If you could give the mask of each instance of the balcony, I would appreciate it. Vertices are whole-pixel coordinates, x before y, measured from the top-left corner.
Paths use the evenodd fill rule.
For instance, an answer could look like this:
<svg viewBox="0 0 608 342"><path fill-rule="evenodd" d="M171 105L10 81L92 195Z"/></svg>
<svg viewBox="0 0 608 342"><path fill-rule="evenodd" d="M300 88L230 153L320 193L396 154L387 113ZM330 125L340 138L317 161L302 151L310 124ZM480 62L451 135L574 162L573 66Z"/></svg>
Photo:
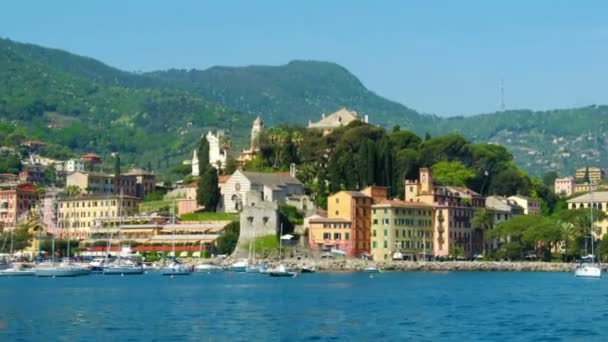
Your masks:
<svg viewBox="0 0 608 342"><path fill-rule="evenodd" d="M440 233L446 232L445 231L445 230L443 226L441 225L440 224L437 228L437 232Z"/></svg>

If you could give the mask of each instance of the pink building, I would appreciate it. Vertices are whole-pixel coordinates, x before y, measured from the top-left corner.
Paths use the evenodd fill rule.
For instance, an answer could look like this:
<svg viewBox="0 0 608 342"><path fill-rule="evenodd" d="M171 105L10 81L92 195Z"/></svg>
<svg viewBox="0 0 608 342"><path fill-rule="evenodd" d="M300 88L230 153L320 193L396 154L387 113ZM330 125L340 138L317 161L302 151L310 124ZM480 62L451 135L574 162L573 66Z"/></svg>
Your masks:
<svg viewBox="0 0 608 342"><path fill-rule="evenodd" d="M554 187L554 192L559 195L567 196L571 196L575 191L575 179L572 177L566 177L564 178L558 178L555 180Z"/></svg>
<svg viewBox="0 0 608 342"><path fill-rule="evenodd" d="M35 205L38 199L38 196L33 185L28 183L19 185L13 189L7 190L0 190L0 228L15 228L25 214L27 214Z"/></svg>
<svg viewBox="0 0 608 342"><path fill-rule="evenodd" d="M50 191L45 193L42 199L40 204L41 208L41 215L40 219L43 225L47 228L47 232L54 235L58 234L58 227L57 223L58 217L58 197L59 193L56 191Z"/></svg>

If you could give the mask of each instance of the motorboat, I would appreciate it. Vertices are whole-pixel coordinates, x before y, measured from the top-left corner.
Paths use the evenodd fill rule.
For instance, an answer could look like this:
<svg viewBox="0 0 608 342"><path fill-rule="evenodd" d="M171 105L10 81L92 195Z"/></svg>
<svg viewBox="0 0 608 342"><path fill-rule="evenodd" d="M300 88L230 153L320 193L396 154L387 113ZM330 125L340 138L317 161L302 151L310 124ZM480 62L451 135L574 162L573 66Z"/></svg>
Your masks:
<svg viewBox="0 0 608 342"><path fill-rule="evenodd" d="M90 267L92 273L103 273L103 270L106 263L106 258L95 258L89 263L89 267Z"/></svg>
<svg viewBox="0 0 608 342"><path fill-rule="evenodd" d="M228 269L229 271L236 272L246 272L249 265L248 260L246 259L242 259L232 264Z"/></svg>
<svg viewBox="0 0 608 342"><path fill-rule="evenodd" d="M373 266L369 266L364 269L364 272L369 273L379 273L381 272L378 268Z"/></svg>
<svg viewBox="0 0 608 342"><path fill-rule="evenodd" d="M142 274L144 273L144 269L142 265L127 259L117 259L115 262L111 263L103 268L103 275L131 275Z"/></svg>
<svg viewBox="0 0 608 342"><path fill-rule="evenodd" d="M271 277L295 277L297 276L297 272L289 271L284 265L280 265L275 269L269 270L268 273Z"/></svg>
<svg viewBox="0 0 608 342"><path fill-rule="evenodd" d="M59 264L40 264L34 268L35 276L40 277L72 277L88 275L92 272L89 267L75 264L67 262L63 262Z"/></svg>
<svg viewBox="0 0 608 342"><path fill-rule="evenodd" d="M201 264L196 266L195 265L194 271L198 273L213 273L223 271L223 268L220 266L209 264Z"/></svg>
<svg viewBox="0 0 608 342"><path fill-rule="evenodd" d="M302 267L300 271L302 273L314 273L316 272L316 268L314 267Z"/></svg>
<svg viewBox="0 0 608 342"><path fill-rule="evenodd" d="M171 263L165 266L161 269L161 274L165 276L188 275L189 275L193 272L193 268L182 264L177 261L178 260L173 260Z"/></svg>

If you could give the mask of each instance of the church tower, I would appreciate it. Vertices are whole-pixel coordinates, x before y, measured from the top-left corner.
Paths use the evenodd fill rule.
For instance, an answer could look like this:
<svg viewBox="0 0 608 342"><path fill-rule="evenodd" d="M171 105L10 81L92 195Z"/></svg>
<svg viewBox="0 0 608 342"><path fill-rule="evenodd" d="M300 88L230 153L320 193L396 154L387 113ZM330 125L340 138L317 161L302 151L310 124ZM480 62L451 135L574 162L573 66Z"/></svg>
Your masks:
<svg viewBox="0 0 608 342"><path fill-rule="evenodd" d="M197 149L194 149L193 156L191 164L192 168L192 176L199 176L199 162L197 154Z"/></svg>
<svg viewBox="0 0 608 342"><path fill-rule="evenodd" d="M433 188L433 182L431 173L429 168L420 168L420 184L421 188L420 190L421 194L428 194L432 192Z"/></svg>
<svg viewBox="0 0 608 342"><path fill-rule="evenodd" d="M256 139L261 131L263 130L264 126L264 124L262 120L258 115L255 120L253 122L251 133L251 150L257 150L258 148L257 144Z"/></svg>

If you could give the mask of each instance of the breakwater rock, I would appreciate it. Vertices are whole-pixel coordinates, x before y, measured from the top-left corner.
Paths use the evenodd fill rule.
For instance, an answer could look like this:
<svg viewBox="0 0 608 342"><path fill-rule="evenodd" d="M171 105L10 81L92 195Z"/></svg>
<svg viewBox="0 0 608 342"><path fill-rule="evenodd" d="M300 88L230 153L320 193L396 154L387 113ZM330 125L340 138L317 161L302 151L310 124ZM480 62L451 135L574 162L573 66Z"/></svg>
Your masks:
<svg viewBox="0 0 608 342"><path fill-rule="evenodd" d="M538 262L483 261L446 261L442 262L434 261L421 262L407 261L369 261L358 259L345 258L331 259L313 259L307 258L297 259L285 259L281 262L288 268L293 269L300 269L304 267L313 267L318 271L362 271L367 267L374 266L383 271L433 271L437 272L454 271L502 271L525 272L573 272L576 266L574 263ZM271 267L278 265L278 260L264 260ZM234 260L224 260L223 265L228 267Z"/></svg>

